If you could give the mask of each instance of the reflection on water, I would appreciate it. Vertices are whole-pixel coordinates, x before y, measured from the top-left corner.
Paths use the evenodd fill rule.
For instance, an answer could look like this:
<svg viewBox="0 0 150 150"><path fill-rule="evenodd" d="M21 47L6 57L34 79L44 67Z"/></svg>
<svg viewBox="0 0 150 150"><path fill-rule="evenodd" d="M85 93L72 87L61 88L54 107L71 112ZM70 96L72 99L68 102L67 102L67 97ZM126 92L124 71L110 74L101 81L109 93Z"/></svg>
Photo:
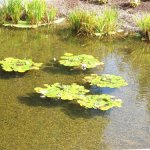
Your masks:
<svg viewBox="0 0 150 150"><path fill-rule="evenodd" d="M136 40L129 40L131 39L110 42L95 40L89 40L70 36L68 32L61 31L59 30L56 32L50 29L45 28L37 30L18 30L6 29L0 28L0 42L1 46L0 53L0 60L6 57L31 58L36 62L42 62L45 64L41 70L28 72L23 77L15 74L7 74L1 71L0 72L0 129L0 149L12 150L13 149L34 149L45 150L49 149L56 150L92 150L122 148L150 148L149 138L150 140L150 101L149 97L150 79L149 75L150 73L150 52L149 45ZM114 95L123 100L123 107L118 109L113 109L106 112L95 110L87 110L74 104L46 99L41 99L38 94L34 94L34 87L41 86L46 83L51 84L58 82L69 84L75 82L83 84L82 78L88 73L110 73L122 76L126 79L129 84L128 86L118 89L100 89L96 87L91 87L92 93L104 93ZM65 52L71 52L75 54L90 54L96 57L105 63L104 68L95 68L85 73L76 71L72 72L65 68L54 66L49 62L55 57L58 59Z"/></svg>

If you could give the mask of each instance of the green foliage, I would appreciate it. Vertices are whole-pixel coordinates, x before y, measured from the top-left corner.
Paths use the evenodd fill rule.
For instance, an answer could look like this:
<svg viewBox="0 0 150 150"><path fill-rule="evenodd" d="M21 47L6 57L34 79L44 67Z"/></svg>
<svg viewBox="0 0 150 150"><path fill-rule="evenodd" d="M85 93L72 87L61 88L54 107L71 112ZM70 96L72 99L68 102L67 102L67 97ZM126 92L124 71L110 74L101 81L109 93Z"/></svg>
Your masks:
<svg viewBox="0 0 150 150"><path fill-rule="evenodd" d="M71 25L72 30L78 33L85 34L94 34L95 29L96 25L96 17L95 13L88 11L80 10L78 9L73 11L69 14L68 19Z"/></svg>
<svg viewBox="0 0 150 150"><path fill-rule="evenodd" d="M71 67L80 68L84 70L88 68L89 70L89 68L93 68L99 65L103 65L103 63L98 61L97 59L90 55L83 54L81 55L74 55L70 53L65 53L64 56L63 55L59 61L60 64L66 66Z"/></svg>
<svg viewBox="0 0 150 150"><path fill-rule="evenodd" d="M21 73L25 72L29 70L34 70L32 69L37 70L39 70L39 67L41 67L42 63L35 63L30 59L26 60L28 59L17 59L9 57L10 58L5 58L4 60L0 61L0 66L1 64L2 69L8 72L12 72L12 71L16 72L20 72Z"/></svg>
<svg viewBox="0 0 150 150"><path fill-rule="evenodd" d="M0 8L0 24L3 24L5 22L6 16L6 12L4 8Z"/></svg>
<svg viewBox="0 0 150 150"><path fill-rule="evenodd" d="M126 86L127 84L126 82L122 77L113 75L105 74L107 75L102 75L98 76L97 74L91 74L90 76L86 76L84 79L84 81L90 83L90 85L95 85L99 87L104 87L115 88L119 88L123 86Z"/></svg>
<svg viewBox="0 0 150 150"><path fill-rule="evenodd" d="M78 85L74 83L71 85L63 85L59 83L54 83L56 84L50 85L45 84L45 88L37 87L35 89L36 92L41 94L43 98L44 97L45 97L57 99L73 101L76 103L80 104L80 106L87 108L91 108L103 110L107 110L113 107L121 107L122 101L119 99L114 99L114 97L109 95L101 94L103 95L84 95L86 94L90 91L86 89L82 86Z"/></svg>
<svg viewBox="0 0 150 150"><path fill-rule="evenodd" d="M77 100L77 101L80 105L81 106L85 107L86 108L91 108L103 110L107 110L112 108L115 107L121 107L122 103L123 102L119 99L114 99L114 97L109 95L101 94L103 95L89 95L85 96L82 100Z"/></svg>
<svg viewBox="0 0 150 150"><path fill-rule="evenodd" d="M27 16L27 20L32 24L37 24L44 19L46 11L46 1L44 0L33 0L27 4L26 12Z"/></svg>
<svg viewBox="0 0 150 150"><path fill-rule="evenodd" d="M51 9L47 9L46 14L47 12L47 22L49 23L54 20L57 14L57 9L53 7L49 8Z"/></svg>
<svg viewBox="0 0 150 150"><path fill-rule="evenodd" d="M3 24L5 25L3 26L13 26L14 23L15 25L15 27L19 27L24 28L24 25L16 25L23 21L28 23L27 24L27 25L31 25L35 24L40 26L41 25L45 25L49 23L54 20L57 14L57 10L53 7L52 6L49 10L46 5L46 0L7 0L2 8L0 8L0 23ZM26 24L25 27L26 29Z"/></svg>
<svg viewBox="0 0 150 150"><path fill-rule="evenodd" d="M130 0L130 4L132 7L136 7L140 5L141 4L141 0Z"/></svg>
<svg viewBox="0 0 150 150"><path fill-rule="evenodd" d="M148 14L145 14L141 17L137 16L135 19L137 23L137 24L142 31L145 32L150 32L150 13L146 13Z"/></svg>
<svg viewBox="0 0 150 150"><path fill-rule="evenodd" d="M10 19L14 22L12 23L17 23L19 21L22 14L22 0L7 0L3 8L4 9L6 14L6 18L4 19L8 20L6 19Z"/></svg>
<svg viewBox="0 0 150 150"><path fill-rule="evenodd" d="M59 83L54 83L56 84L50 85L45 84L45 88L36 87L35 90L38 93L43 94L41 95L46 97L53 98L59 98L63 100L74 100L82 98L84 95L85 94L89 92L90 91L86 89L82 86L78 85L74 83L71 85L63 85Z"/></svg>
<svg viewBox="0 0 150 150"><path fill-rule="evenodd" d="M117 29L118 23L118 11L117 13L116 9L109 8L105 8L105 9L101 16L98 16L97 21L97 28L96 28L98 33L100 33L106 35L110 35L115 33Z"/></svg>
<svg viewBox="0 0 150 150"><path fill-rule="evenodd" d="M115 34L118 26L118 13L116 9L109 8L105 8L105 10L98 16L97 17L95 13L82 10L76 10L70 13L68 18L71 25L72 30L79 34L83 34L92 35L96 34L97 35L106 35Z"/></svg>

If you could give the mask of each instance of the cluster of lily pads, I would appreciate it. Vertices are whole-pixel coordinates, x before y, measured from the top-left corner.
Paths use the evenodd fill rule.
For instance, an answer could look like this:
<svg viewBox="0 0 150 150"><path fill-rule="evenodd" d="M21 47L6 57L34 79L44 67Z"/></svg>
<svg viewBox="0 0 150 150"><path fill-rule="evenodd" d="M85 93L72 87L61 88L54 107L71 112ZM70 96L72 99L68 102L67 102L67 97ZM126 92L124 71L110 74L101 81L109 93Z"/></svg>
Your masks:
<svg viewBox="0 0 150 150"><path fill-rule="evenodd" d="M5 60L0 61L0 66L1 64L2 69L8 72L18 72L23 73L30 70L39 70L39 69L42 65L42 63L36 63L34 62L30 59L17 59L10 57L8 58L3 59Z"/></svg>
<svg viewBox="0 0 150 150"><path fill-rule="evenodd" d="M84 54L80 55L74 55L71 53L65 53L63 57L62 55L59 61L60 64L66 66L76 68L80 68L84 70L88 69L93 68L99 65L103 65L103 63L98 61L99 60L94 57L93 56Z"/></svg>
<svg viewBox="0 0 150 150"><path fill-rule="evenodd" d="M107 110L114 107L121 107L122 103L121 99L117 99L113 96L104 94L98 95L94 95L90 94L90 90L87 89L83 86L74 83L70 85L64 85L60 83L55 83L51 85L45 84L45 88L37 87L35 89L36 92L41 94L41 97L45 97L50 98L54 100L59 99L67 101L71 101L77 103L81 106L86 108L90 108L102 110ZM99 65L103 65L104 64L94 57L90 55L84 55L86 54L78 55L74 55L70 53L67 53L62 56L58 62L60 64L65 66L72 67L75 69L80 69L84 70L88 69L93 68ZM85 76L83 80L86 82L84 83L90 83L91 86L96 86L101 88L105 87L112 88L117 88L128 85L127 84L126 82L122 77L113 75L107 75L109 74L103 75L92 74L89 76ZM0 61L1 68L6 71L9 72L20 72L20 73L28 71L33 69L37 70L41 67L42 63L36 63L34 62L30 59L23 59L7 58L3 59L5 60Z"/></svg>

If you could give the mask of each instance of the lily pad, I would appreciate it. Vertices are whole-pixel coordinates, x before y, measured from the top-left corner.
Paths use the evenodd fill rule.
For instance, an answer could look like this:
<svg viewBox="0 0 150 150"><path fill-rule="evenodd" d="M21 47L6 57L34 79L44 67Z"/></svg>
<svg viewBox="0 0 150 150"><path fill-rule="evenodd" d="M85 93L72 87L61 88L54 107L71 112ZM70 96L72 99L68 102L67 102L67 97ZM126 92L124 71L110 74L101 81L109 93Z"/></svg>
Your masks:
<svg viewBox="0 0 150 150"><path fill-rule="evenodd" d="M123 102L119 99L114 99L114 97L109 95L103 94L101 95L89 95L85 96L82 100L77 100L77 101L80 105L81 106L86 108L90 108L104 110L108 110L114 107L121 107L122 103Z"/></svg>
<svg viewBox="0 0 150 150"><path fill-rule="evenodd" d="M112 75L107 74L98 76L97 74L91 74L90 76L86 76L84 79L84 81L90 83L90 85L95 85L99 87L104 87L115 88L119 88L123 86L127 86L128 85L126 81L120 76Z"/></svg>
<svg viewBox="0 0 150 150"><path fill-rule="evenodd" d="M98 60L91 55L81 54L83 55L74 55L70 53L65 53L64 56L63 55L59 61L60 64L65 66L77 68L80 68L84 70L91 68L93 68L99 65L103 65L103 62L99 62L99 60Z"/></svg>
<svg viewBox="0 0 150 150"><path fill-rule="evenodd" d="M74 83L71 85L63 85L59 83L56 83L52 85L45 84L45 88L37 87L35 89L36 92L41 94L43 96L51 98L59 98L63 100L72 100L81 99L81 98L85 96L83 95L87 93L90 91L86 89L82 86L78 85L75 83Z"/></svg>
<svg viewBox="0 0 150 150"><path fill-rule="evenodd" d="M30 70L39 70L40 66L41 68L42 63L35 63L30 59L17 59L9 57L10 58L5 58L4 60L0 61L0 66L1 64L2 69L8 72L12 72L15 71L13 72L18 72L22 73L27 71Z"/></svg>

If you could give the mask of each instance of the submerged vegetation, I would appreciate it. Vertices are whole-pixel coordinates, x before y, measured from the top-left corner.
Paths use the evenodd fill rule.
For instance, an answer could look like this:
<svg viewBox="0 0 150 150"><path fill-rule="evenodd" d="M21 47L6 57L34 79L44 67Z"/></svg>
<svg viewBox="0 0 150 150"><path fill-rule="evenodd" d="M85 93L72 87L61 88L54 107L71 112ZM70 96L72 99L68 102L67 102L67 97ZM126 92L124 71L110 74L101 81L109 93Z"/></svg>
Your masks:
<svg viewBox="0 0 150 150"><path fill-rule="evenodd" d="M86 76L84 79L84 81L90 83L90 85L95 85L99 87L104 87L115 88L119 88L123 86L126 86L127 84L125 80L121 77L120 76L112 75L107 74L98 76L97 74L91 74L90 76Z"/></svg>
<svg viewBox="0 0 150 150"><path fill-rule="evenodd" d="M16 27L21 27L19 26L26 28L29 24L31 25L33 25L38 24L36 25L44 24L48 24L52 22L50 21L53 21L57 14L57 10L56 9L52 7L48 9L46 5L46 1L44 0L22 0L7 0L2 7L1 9L0 7L0 14L1 24L7 25L5 26L13 26L14 23ZM15 24L19 24L18 26Z"/></svg>
<svg viewBox="0 0 150 150"><path fill-rule="evenodd" d="M118 14L116 9L110 8L105 8L105 10L98 15L92 12L81 10L75 10L70 13L68 19L71 25L72 30L79 34L88 34L92 35L96 34L100 36L104 35L108 35L115 34L117 32L118 22Z"/></svg>
<svg viewBox="0 0 150 150"><path fill-rule="evenodd" d="M14 72L12 71L17 72L23 73L30 70L39 70L39 69L42 65L42 63L35 63L30 59L17 59L9 57L10 58L5 58L4 60L0 61L0 66L1 64L2 69L8 72Z"/></svg>
<svg viewBox="0 0 150 150"><path fill-rule="evenodd" d="M81 54L83 55L74 55L70 53L65 53L63 57L62 55L59 61L60 64L66 66L76 68L80 68L84 70L91 68L93 68L99 65L103 65L103 63L98 61L98 60L91 55Z"/></svg>

